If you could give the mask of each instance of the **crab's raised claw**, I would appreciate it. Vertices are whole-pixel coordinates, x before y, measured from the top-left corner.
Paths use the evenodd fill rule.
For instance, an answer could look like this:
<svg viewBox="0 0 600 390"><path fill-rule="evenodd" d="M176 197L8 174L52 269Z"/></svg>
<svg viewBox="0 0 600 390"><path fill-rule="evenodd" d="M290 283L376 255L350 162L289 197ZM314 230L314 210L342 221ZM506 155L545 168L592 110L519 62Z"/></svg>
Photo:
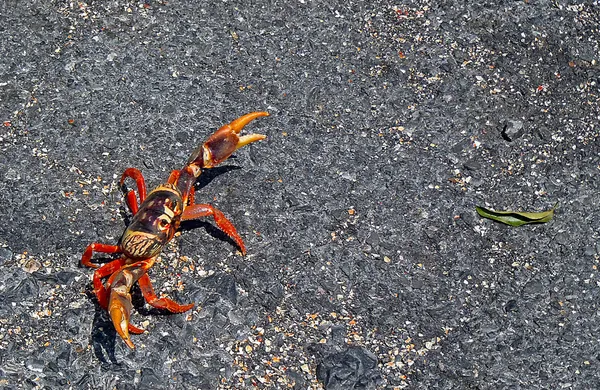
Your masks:
<svg viewBox="0 0 600 390"><path fill-rule="evenodd" d="M268 112L252 112L236 119L230 123L223 126L210 136L207 141L195 150L192 154L187 165L202 168L211 168L229 158L234 151L253 142L265 139L267 136L260 134L252 134L241 136L238 135L245 126L256 118L270 116Z"/></svg>

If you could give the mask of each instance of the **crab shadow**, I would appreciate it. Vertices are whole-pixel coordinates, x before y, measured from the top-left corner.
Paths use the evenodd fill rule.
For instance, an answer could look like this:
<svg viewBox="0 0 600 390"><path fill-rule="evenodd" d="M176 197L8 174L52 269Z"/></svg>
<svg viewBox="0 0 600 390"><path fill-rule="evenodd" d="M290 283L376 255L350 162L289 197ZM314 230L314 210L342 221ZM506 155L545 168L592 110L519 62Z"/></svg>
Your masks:
<svg viewBox="0 0 600 390"><path fill-rule="evenodd" d="M213 225L215 221L207 220L209 221L201 220L192 220L183 222L178 231L185 232L194 230L198 230L198 228L203 228L209 235L218 240L226 242L234 248L240 250L240 249L235 241L225 233L215 226ZM191 243L189 240L185 240L188 244Z"/></svg>
<svg viewBox="0 0 600 390"><path fill-rule="evenodd" d="M198 178L195 184L196 191L199 191L212 182L216 178L231 171L239 170L243 168L235 165L225 165L217 167L203 170L202 174ZM236 158L234 155L229 158L231 160Z"/></svg>
<svg viewBox="0 0 600 390"><path fill-rule="evenodd" d="M106 311L101 308L96 298L92 288L89 285L86 289L86 294L90 300L95 301L95 310L90 338L94 354L99 361L104 364L119 365L115 355L115 351L116 331Z"/></svg>

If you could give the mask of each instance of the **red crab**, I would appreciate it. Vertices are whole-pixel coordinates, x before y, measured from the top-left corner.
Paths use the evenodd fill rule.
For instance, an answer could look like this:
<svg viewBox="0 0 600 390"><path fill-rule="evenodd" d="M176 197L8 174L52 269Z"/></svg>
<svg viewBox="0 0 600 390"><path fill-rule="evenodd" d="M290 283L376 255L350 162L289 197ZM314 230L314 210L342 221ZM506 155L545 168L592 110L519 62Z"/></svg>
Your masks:
<svg viewBox="0 0 600 390"><path fill-rule="evenodd" d="M182 305L168 298L158 298L154 291L147 272L151 268L164 247L173 237L181 222L206 217L212 217L218 227L236 242L242 254L246 253L245 245L233 225L221 211L208 204L195 204L194 199L194 184L204 168L211 168L224 161L236 150L255 141L263 140L267 136L259 134L239 135L240 131L250 122L259 117L269 116L268 112L254 112L245 115L222 127L213 134L193 152L186 165L180 170L172 171L167 182L159 186L146 195L146 185L141 172L135 168L129 168L124 171L120 181L121 186L128 177L136 181L139 204L134 190L127 192L126 202L133 215L132 221L124 232L117 245L91 243L82 254L81 263L88 267L97 268L93 276L94 291L101 307L107 309L117 332L131 349L135 348L129 333L139 334L145 331L129 323L132 306L130 290L137 281L145 299L151 306L175 313L182 313L192 308L195 304ZM100 267L91 261L94 252L122 255L118 258ZM108 277L106 283L101 280Z"/></svg>

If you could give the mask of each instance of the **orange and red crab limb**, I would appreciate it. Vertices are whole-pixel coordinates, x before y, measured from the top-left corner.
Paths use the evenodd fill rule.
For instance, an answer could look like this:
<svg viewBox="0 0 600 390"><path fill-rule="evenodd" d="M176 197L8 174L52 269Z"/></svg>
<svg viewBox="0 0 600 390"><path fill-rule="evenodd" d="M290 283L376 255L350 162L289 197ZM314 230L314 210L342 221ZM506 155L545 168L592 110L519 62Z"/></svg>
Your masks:
<svg viewBox="0 0 600 390"><path fill-rule="evenodd" d="M178 181L180 176L180 170L173 170L170 175L168 179L168 183L175 185ZM196 187L192 186L187 197L187 204L194 204L195 202L195 188Z"/></svg>
<svg viewBox="0 0 600 390"><path fill-rule="evenodd" d="M147 190L146 189L145 181L142 174L140 170L136 168L127 168L122 175L119 184L122 187L127 177L131 178L135 180L138 189L139 199L139 204L136 198L135 192L132 190L128 191L126 201L130 209L135 216L138 210L138 205L142 203L145 199Z"/></svg>
<svg viewBox="0 0 600 390"><path fill-rule="evenodd" d="M109 292L102 281L102 279L113 274L123 267L126 263L126 259L120 258L105 264L94 272L93 279L94 292L98 300L100 306L105 309L108 307Z"/></svg>
<svg viewBox="0 0 600 390"><path fill-rule="evenodd" d="M131 349L136 349L130 337L130 330L134 330L131 333L141 333L145 331L130 324L130 319L132 307L132 303L130 291L134 283L140 279L154 263L155 258L141 261L123 267L109 278L108 283L110 286L110 293L108 305L108 311L116 331Z"/></svg>
<svg viewBox="0 0 600 390"><path fill-rule="evenodd" d="M195 182L197 177L201 174L203 168L210 168L215 166L229 158L233 152L242 147L251 143L265 139L267 136L260 134L251 134L240 136L238 135L244 127L252 121L260 117L265 117L270 115L266 112L253 112L240 117L228 124L221 127L193 152L186 165L176 176L171 184L176 184L183 196L184 203L186 202Z"/></svg>
<svg viewBox="0 0 600 390"><path fill-rule="evenodd" d="M238 135L245 126L256 118L261 117L268 116L268 112L253 112L240 117L228 124L223 126L210 136L202 146L202 159L203 163L200 167L209 168L215 166L230 157L233 152L238 149L253 142L265 139L267 136L260 134L252 134L241 136ZM193 154L188 163L194 162L197 158Z"/></svg>
<svg viewBox="0 0 600 390"><path fill-rule="evenodd" d="M113 274L123 267L126 262L126 259L120 258L107 263L100 267L97 264L91 263L91 259L93 252L102 253L120 253L121 251L119 247L114 245L101 244L97 243L92 243L87 247L82 256L81 263L86 266L96 269L93 276L93 280L94 292L98 300L98 304L105 310L108 306L109 292L102 281L103 278ZM145 331L130 324L129 329L130 333L139 334Z"/></svg>
<svg viewBox="0 0 600 390"><path fill-rule="evenodd" d="M148 304L154 307L159 309L163 309L167 310L172 313L182 313L189 310L194 307L194 304L181 305L174 301L166 297L158 298L155 293L148 275L144 274L138 281L141 290L144 297Z"/></svg>
<svg viewBox="0 0 600 390"><path fill-rule="evenodd" d="M204 217L211 216L213 217L219 229L233 239L240 249L242 255L246 255L246 248L244 243L233 224L225 216L220 210L208 204L193 204L184 209L181 219L183 221L192 220Z"/></svg>
<svg viewBox="0 0 600 390"><path fill-rule="evenodd" d="M94 252L99 253L105 253L109 254L120 253L121 249L116 245L112 245L97 243L92 243L86 248L82 256L81 260L81 264L88 267L93 268L98 268L99 265L91 262L91 259Z"/></svg>

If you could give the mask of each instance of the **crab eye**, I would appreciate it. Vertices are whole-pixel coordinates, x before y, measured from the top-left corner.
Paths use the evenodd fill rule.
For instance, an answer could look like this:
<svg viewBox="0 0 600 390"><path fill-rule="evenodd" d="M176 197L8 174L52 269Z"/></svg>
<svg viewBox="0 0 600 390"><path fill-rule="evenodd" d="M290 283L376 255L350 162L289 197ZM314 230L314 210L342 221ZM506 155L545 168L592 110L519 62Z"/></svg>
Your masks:
<svg viewBox="0 0 600 390"><path fill-rule="evenodd" d="M158 224L159 228L164 229L168 228L169 224L169 221L167 219L161 218L158 222Z"/></svg>

